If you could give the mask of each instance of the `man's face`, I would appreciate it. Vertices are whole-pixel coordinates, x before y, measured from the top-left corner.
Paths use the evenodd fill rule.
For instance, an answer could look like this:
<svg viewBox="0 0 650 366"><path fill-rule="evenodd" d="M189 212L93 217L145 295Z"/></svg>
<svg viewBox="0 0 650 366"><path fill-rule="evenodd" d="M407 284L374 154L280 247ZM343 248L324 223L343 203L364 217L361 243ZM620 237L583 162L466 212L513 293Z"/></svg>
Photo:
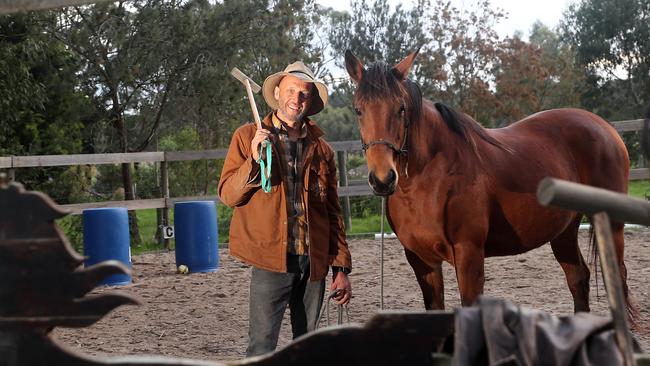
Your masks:
<svg viewBox="0 0 650 366"><path fill-rule="evenodd" d="M302 120L309 108L311 103L312 89L312 83L306 82L296 77L288 75L284 77L274 91L274 95L278 102L278 116L283 120L287 122L298 122Z"/></svg>

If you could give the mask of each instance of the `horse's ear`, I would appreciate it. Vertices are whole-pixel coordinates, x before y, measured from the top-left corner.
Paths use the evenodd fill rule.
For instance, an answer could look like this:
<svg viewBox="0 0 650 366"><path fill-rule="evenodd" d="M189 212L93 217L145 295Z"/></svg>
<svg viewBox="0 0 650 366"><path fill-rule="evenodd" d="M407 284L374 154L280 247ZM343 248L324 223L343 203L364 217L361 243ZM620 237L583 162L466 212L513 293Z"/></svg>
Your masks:
<svg viewBox="0 0 650 366"><path fill-rule="evenodd" d="M417 50L411 53L393 67L393 71L395 75L398 79L404 80L406 79L415 58L419 52L419 47Z"/></svg>
<svg viewBox="0 0 650 366"><path fill-rule="evenodd" d="M345 55L345 63L347 71L353 81L358 84L361 79L364 72L365 71L362 63L350 50L346 50Z"/></svg>

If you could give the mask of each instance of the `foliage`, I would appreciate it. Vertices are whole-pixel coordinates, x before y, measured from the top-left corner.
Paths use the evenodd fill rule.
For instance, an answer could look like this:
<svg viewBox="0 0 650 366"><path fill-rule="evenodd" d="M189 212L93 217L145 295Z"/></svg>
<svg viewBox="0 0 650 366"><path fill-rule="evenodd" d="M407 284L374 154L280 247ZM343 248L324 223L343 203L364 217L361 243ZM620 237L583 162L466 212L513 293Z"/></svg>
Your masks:
<svg viewBox="0 0 650 366"><path fill-rule="evenodd" d="M243 85L229 74L231 69L237 67L260 84L270 74L281 70L291 62L301 59L315 70L319 70L321 61L318 47L313 47L309 41L315 37L310 23L319 21L318 11L312 1L271 1L251 0L247 1L227 1L212 5L202 2L199 13L201 30L195 32L191 41L185 40L181 42L194 42L199 51L196 60L188 70L188 76L171 97L175 102L165 114L168 123L163 127L163 133L169 133L181 126L191 126L199 132L202 148L223 147L228 145L233 131L244 121L250 121L252 115ZM262 116L269 110L260 97L255 100Z"/></svg>
<svg viewBox="0 0 650 366"><path fill-rule="evenodd" d="M0 155L27 155L76 153L82 151L82 131L89 106L84 95L75 90L76 78L74 74L77 66L70 54L63 45L42 32L41 22L51 17L46 12L0 16L0 61L0 130Z"/></svg>
<svg viewBox="0 0 650 366"><path fill-rule="evenodd" d="M169 186L170 196L174 197L198 195L199 194L209 194L208 189L209 185L212 181L213 172L216 170L215 161L202 160L186 162L182 161L168 163ZM172 135L167 136L160 140L159 147L164 151L201 150L201 144L199 132L189 127L185 127Z"/></svg>
<svg viewBox="0 0 650 366"><path fill-rule="evenodd" d="M566 14L562 25L564 36L576 49L577 62L585 67L589 77L590 86L595 92L584 102L601 115L618 119L636 118L642 114L645 104L650 98L650 24L650 0L583 0L577 3L571 4ZM608 92L598 94L597 90L603 86ZM610 103L606 102L612 95L616 96Z"/></svg>
<svg viewBox="0 0 650 366"><path fill-rule="evenodd" d="M342 12L332 12L330 20L331 25L329 37L334 54L341 55L348 49L355 53L358 57L368 63L379 61L384 61L390 64L395 63L400 60L408 53L417 49L426 42L420 15L423 10L424 4L417 4L411 10L405 11L400 4L392 11L387 0L377 0L371 3L367 0L356 0L351 2L352 13ZM338 67L343 67L343 59L340 57L334 60Z"/></svg>
<svg viewBox="0 0 650 366"><path fill-rule="evenodd" d="M580 107L580 88L584 83L581 70L574 65L573 61L575 52L567 45L561 41L559 35L541 23L537 21L532 28L529 42L525 42L518 36L505 39L502 43L498 53L499 61L494 68L496 92L494 119L497 125L505 125L541 110L563 107Z"/></svg>
<svg viewBox="0 0 650 366"><path fill-rule="evenodd" d="M224 243L229 242L229 233L231 218L232 220L233 209L227 206L221 204L217 206L217 223L218 227L219 243Z"/></svg>
<svg viewBox="0 0 650 366"><path fill-rule="evenodd" d="M497 63L500 41L494 27L505 16L501 10L492 8L488 0L477 1L472 9L461 10L452 6L450 1L436 0L427 8L428 12L427 32L430 36L430 41L423 49L423 56L420 60L421 66L416 80L421 83L423 92L434 99L440 99L472 116L482 123L490 125L496 99L491 91L494 84L494 76L491 72L491 67Z"/></svg>
<svg viewBox="0 0 650 366"><path fill-rule="evenodd" d="M496 87L495 100L496 108L494 116L496 125L506 125L540 110L541 104L541 90L544 86L547 77L549 73L541 64L542 50L534 45L522 41L519 37L504 40L504 45L499 51L499 60L496 73Z"/></svg>
<svg viewBox="0 0 650 366"><path fill-rule="evenodd" d="M541 110L562 107L581 107L580 95L586 88L583 70L575 64L576 49L563 40L561 34L538 21L533 24L529 40L531 44L541 49L541 56L540 61L541 65L546 71L546 77L539 92Z"/></svg>
<svg viewBox="0 0 650 366"><path fill-rule="evenodd" d="M42 23L52 19L52 13L42 12L0 16L0 87L0 155L42 155L79 153L83 151L84 127L92 116L92 108L85 95L76 89L77 79L75 72L79 66L64 45L42 31ZM45 167L38 169L21 169L16 172L16 179L21 182L29 189L46 191L59 203L75 202L88 199L83 191L86 186L85 167Z"/></svg>
<svg viewBox="0 0 650 366"><path fill-rule="evenodd" d="M350 107L335 107L328 105L316 116L314 118L318 124L325 132L326 139L330 141L355 140L360 139L359 130L357 126L357 119L356 114L352 111Z"/></svg>
<svg viewBox="0 0 650 366"><path fill-rule="evenodd" d="M73 249L78 253L83 254L84 250L83 245L83 234L82 215L70 215L56 221L56 224L60 227L64 234L67 238Z"/></svg>

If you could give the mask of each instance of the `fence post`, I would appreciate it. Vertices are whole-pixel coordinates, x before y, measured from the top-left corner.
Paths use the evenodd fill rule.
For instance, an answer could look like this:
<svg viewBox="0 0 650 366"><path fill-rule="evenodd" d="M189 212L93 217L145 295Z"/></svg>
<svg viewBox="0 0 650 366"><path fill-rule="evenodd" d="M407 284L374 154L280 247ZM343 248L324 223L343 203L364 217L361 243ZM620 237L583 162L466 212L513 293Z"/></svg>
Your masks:
<svg viewBox="0 0 650 366"><path fill-rule="evenodd" d="M8 178L9 182L14 182L15 180L15 168L10 168L8 171Z"/></svg>
<svg viewBox="0 0 650 366"><path fill-rule="evenodd" d="M645 168L646 166L646 158L643 152L643 148L640 149L642 150L638 152L637 159L637 168ZM642 131L637 131L635 132L637 140L641 142L640 144L642 148L643 146L643 135Z"/></svg>
<svg viewBox="0 0 650 366"><path fill-rule="evenodd" d="M347 150L343 151L338 151L337 154L338 158L339 174L339 186L348 188L347 169ZM351 221L350 202L349 195L346 195L343 199L343 213L345 226L348 232L351 228Z"/></svg>
<svg viewBox="0 0 650 366"><path fill-rule="evenodd" d="M610 223L609 215L605 211L594 214L593 218L599 257L604 281L614 326L616 341L623 357L624 365L628 366L632 366L636 365L633 353L633 345L626 314L626 304L620 274L620 270L615 249Z"/></svg>
<svg viewBox="0 0 650 366"><path fill-rule="evenodd" d="M163 161L160 162L160 168L162 191L162 196L165 200L165 205L162 209L162 226L169 226L169 209L168 205L169 195L169 179L167 166L166 155L167 155L165 151ZM163 244L165 249L169 249L169 239L163 239ZM163 236L161 233L161 237Z"/></svg>

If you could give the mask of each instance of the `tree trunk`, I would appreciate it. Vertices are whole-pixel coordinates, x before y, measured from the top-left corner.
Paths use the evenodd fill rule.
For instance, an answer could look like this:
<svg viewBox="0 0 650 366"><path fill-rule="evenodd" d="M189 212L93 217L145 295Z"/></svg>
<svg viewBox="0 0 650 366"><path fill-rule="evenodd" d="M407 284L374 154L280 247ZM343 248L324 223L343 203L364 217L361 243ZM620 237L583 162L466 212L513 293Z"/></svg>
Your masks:
<svg viewBox="0 0 650 366"><path fill-rule="evenodd" d="M131 174L130 163L121 163L122 173L122 179L123 183L125 200L134 200L135 198L133 188L132 176ZM132 246L139 246L142 242L140 237L136 212L135 210L129 210L128 214L129 218L129 229ZM117 112L115 116L117 119L117 126L120 133L120 139L121 149L123 153L128 153L128 148L127 129L121 113ZM114 97L114 103L117 105L118 100Z"/></svg>
<svg viewBox="0 0 650 366"><path fill-rule="evenodd" d="M125 200L134 200L135 198L133 188L132 178L130 166L130 163L122 163L122 174L124 189ZM140 245L142 242L139 232L136 211L134 210L129 210L128 214L129 216L129 226L131 241L132 245Z"/></svg>

